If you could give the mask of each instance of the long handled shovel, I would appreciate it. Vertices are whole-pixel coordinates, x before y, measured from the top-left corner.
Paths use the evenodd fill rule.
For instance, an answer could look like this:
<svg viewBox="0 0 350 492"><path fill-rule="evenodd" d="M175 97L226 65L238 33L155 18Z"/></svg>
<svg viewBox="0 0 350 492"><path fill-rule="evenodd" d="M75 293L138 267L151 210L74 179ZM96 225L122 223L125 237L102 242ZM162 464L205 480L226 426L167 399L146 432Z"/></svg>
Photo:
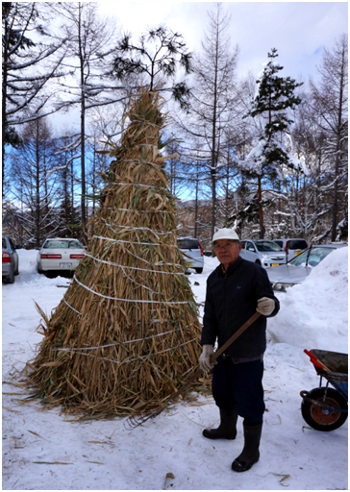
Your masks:
<svg viewBox="0 0 350 492"><path fill-rule="evenodd" d="M166 404L158 410L145 416L137 417L131 417L127 420L132 428L136 427L143 424L148 420L157 416L178 398L184 395L184 394L193 383L202 373L202 370L199 366L198 368L188 380L185 384L171 394L169 399ZM216 359L224 353L227 348L231 346L234 341L240 336L241 336L246 329L260 317L260 313L256 312L223 344L215 353L213 353L210 359L213 364Z"/></svg>

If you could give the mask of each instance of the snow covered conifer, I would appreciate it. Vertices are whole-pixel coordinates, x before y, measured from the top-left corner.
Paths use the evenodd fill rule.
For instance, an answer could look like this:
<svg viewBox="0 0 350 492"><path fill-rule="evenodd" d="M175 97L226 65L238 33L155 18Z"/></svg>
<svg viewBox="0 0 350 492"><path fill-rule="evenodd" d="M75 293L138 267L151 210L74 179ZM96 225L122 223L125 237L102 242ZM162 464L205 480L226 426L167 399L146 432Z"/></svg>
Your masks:
<svg viewBox="0 0 350 492"><path fill-rule="evenodd" d="M304 170L304 165L293 156L292 149L289 149L283 140L283 134L292 122L288 112L300 104L301 100L294 92L303 83L298 83L290 77L283 77L278 74L284 68L273 60L278 56L277 51L274 47L268 55L269 61L257 83L259 87L251 109L247 116L260 116L264 122L264 131L260 136L257 144L241 164L242 170L253 177L257 177L258 183L257 199L259 212L260 238L264 238L265 229L263 219L262 179L266 176L269 181L274 181L279 178L280 169L283 165L293 169Z"/></svg>

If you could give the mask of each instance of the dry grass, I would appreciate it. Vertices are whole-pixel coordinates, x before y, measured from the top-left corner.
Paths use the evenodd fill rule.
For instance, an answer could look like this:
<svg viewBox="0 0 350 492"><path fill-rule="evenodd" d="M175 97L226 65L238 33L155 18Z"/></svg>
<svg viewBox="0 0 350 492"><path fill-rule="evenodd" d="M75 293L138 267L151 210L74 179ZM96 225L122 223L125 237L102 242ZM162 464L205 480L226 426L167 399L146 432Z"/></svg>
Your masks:
<svg viewBox="0 0 350 492"><path fill-rule="evenodd" d="M196 369L200 350L199 343L200 330L197 309L188 279L184 273L184 262L177 243L174 201L170 193L164 168L164 159L159 150L160 132L164 125L158 96L144 91L129 110L130 123L119 146L112 146L110 154L114 159L106 176L106 185L100 198L102 204L88 224L90 239L85 259L80 263L73 280L64 297L49 319L41 312L43 320L39 328L45 334L35 359L26 365L27 381L36 388L35 395L46 402L62 405L66 412L97 418L109 417L115 415L138 415L152 411L164 405L171 393L185 382Z"/></svg>

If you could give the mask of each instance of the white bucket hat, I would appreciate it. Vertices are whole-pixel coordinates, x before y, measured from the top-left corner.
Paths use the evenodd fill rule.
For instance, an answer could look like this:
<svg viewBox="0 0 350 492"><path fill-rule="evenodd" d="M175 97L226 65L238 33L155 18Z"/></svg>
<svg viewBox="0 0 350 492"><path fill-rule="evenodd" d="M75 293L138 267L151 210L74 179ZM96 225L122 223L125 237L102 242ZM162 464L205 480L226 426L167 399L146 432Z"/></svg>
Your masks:
<svg viewBox="0 0 350 492"><path fill-rule="evenodd" d="M224 229L220 229L213 235L212 242L213 243L218 240L225 239L239 241L239 238L235 230L227 228L222 228Z"/></svg>

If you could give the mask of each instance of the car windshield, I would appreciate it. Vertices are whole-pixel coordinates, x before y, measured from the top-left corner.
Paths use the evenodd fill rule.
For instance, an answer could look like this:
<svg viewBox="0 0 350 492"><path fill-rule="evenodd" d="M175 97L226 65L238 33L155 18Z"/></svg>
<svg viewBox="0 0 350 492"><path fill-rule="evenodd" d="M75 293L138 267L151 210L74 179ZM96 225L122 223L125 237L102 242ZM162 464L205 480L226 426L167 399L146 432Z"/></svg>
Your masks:
<svg viewBox="0 0 350 492"><path fill-rule="evenodd" d="M42 248L47 249L84 249L84 247L79 241L75 240L71 240L67 239L68 240L47 240Z"/></svg>
<svg viewBox="0 0 350 492"><path fill-rule="evenodd" d="M180 239L178 243L180 249L184 249L188 250L193 249L199 249L199 245L197 240L195 239L189 239L185 238L187 239Z"/></svg>
<svg viewBox="0 0 350 492"><path fill-rule="evenodd" d="M2 248L5 249L7 248L6 241L6 240L3 236L2 241Z"/></svg>
<svg viewBox="0 0 350 492"><path fill-rule="evenodd" d="M272 241L266 241L260 240L262 241L255 241L255 244L258 250L258 251L262 252L273 251L282 251L282 248L276 243Z"/></svg>
<svg viewBox="0 0 350 492"><path fill-rule="evenodd" d="M296 249L303 249L307 248L307 244L304 240L300 240L297 239L293 240L289 240L288 243L288 248L291 249L295 250Z"/></svg>
<svg viewBox="0 0 350 492"><path fill-rule="evenodd" d="M313 267L318 265L324 258L334 250L333 248L315 247L307 250L302 253L293 259L288 263L295 266L309 266Z"/></svg>

